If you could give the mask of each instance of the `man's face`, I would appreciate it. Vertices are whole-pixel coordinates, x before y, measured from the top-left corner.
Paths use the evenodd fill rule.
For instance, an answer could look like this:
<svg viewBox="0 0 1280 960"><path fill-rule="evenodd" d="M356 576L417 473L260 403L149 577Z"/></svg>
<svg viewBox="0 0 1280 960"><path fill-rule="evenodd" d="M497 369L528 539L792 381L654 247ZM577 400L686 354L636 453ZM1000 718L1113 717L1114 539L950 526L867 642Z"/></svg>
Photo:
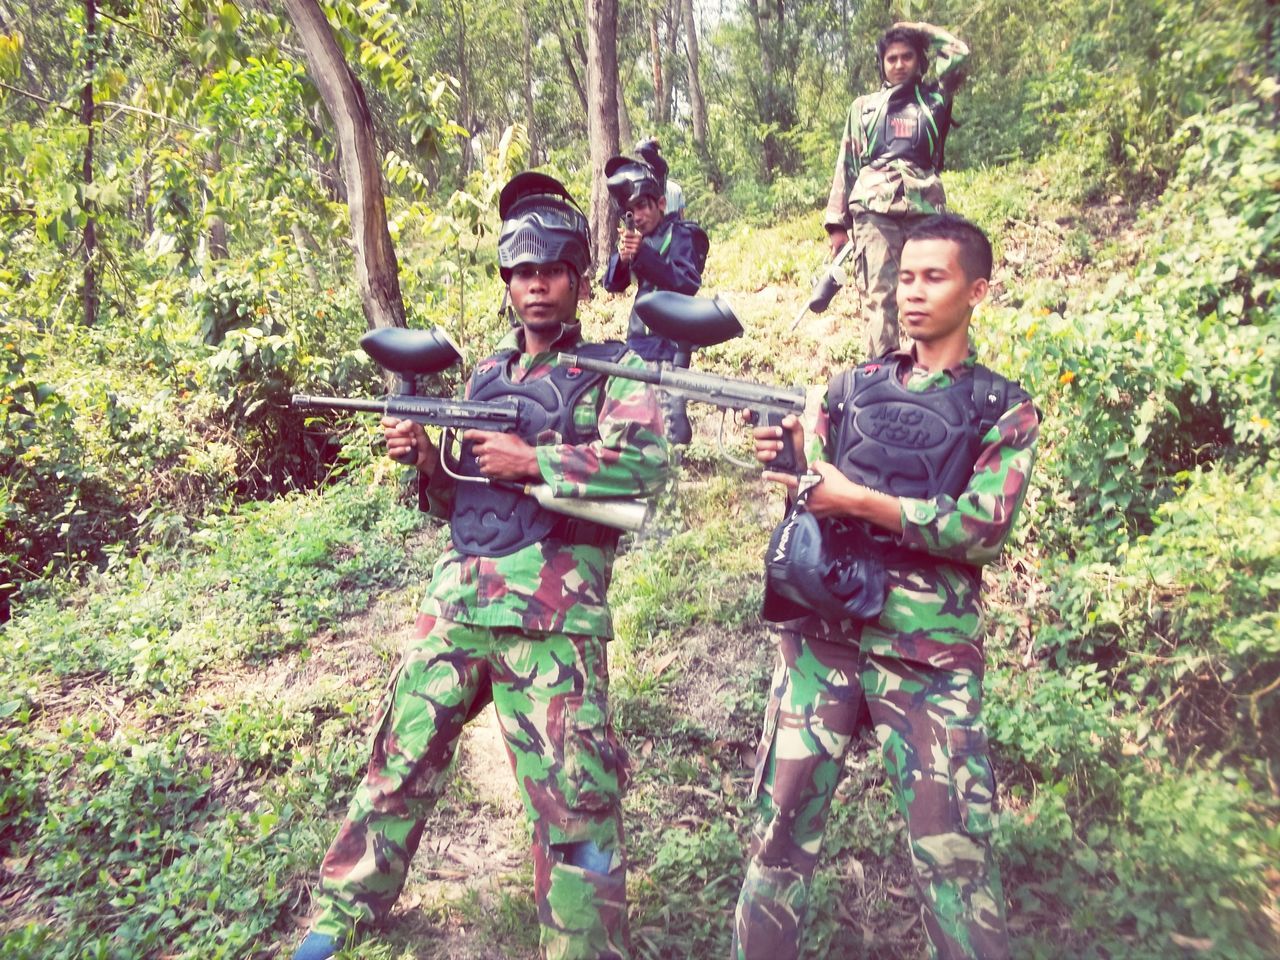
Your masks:
<svg viewBox="0 0 1280 960"><path fill-rule="evenodd" d="M892 85L898 85L909 81L917 74L919 65L916 51L909 44L902 42L894 42L889 45L885 52L883 60L883 68L886 80Z"/></svg>
<svg viewBox="0 0 1280 960"><path fill-rule="evenodd" d="M984 278L969 279L962 268L959 257L960 247L955 241L940 239L908 240L902 251L896 297L901 327L916 341L927 343L941 341L962 331L966 333L972 310L987 294L989 283Z"/></svg>
<svg viewBox="0 0 1280 960"><path fill-rule="evenodd" d="M541 264L522 264L513 268L508 286L511 303L524 326L536 332L551 331L562 325L575 322L579 280L575 270L562 260Z"/></svg>
<svg viewBox="0 0 1280 960"><path fill-rule="evenodd" d="M654 199L645 195L628 205L628 211L633 214L636 228L641 234L647 236L655 231L665 216L665 198Z"/></svg>

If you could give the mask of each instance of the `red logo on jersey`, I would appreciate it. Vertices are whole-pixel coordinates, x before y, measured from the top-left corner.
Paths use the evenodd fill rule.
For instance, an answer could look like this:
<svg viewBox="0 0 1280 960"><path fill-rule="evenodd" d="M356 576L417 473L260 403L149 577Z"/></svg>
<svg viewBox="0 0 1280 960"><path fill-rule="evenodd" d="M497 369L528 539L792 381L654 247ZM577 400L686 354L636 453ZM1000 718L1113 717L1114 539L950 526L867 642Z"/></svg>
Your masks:
<svg viewBox="0 0 1280 960"><path fill-rule="evenodd" d="M913 139L916 133L917 123L915 116L897 116L889 118L892 129L894 139Z"/></svg>

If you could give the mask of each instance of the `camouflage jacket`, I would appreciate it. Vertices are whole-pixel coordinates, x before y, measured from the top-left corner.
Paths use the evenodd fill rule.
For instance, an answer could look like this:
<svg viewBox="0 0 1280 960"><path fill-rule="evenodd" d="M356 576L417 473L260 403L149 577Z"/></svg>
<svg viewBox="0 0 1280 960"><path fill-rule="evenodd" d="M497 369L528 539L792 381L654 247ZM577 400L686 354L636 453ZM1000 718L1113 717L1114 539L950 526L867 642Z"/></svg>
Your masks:
<svg viewBox="0 0 1280 960"><path fill-rule="evenodd" d="M605 636L613 635L606 595L614 557L614 548L543 541L498 558L464 556L450 546L436 564L420 612L472 625ZM623 378L609 378L584 394L573 410L576 423L587 432L594 426L599 439L578 446L564 444L549 436L535 448L541 477L560 497L646 497L658 492L666 476L668 455L658 397L649 385ZM568 328L548 353L523 354L523 332L518 330L503 340L500 349L519 349L511 374L514 380L548 375L558 351L573 349L583 342L578 325ZM456 482L439 469L421 483L424 507L437 516L450 516ZM630 352L620 362L643 369L645 362Z"/></svg>
<svg viewBox="0 0 1280 960"><path fill-rule="evenodd" d="M971 479L960 496L939 495L928 499L900 498L902 531L897 543L943 561L889 567L890 590L883 613L860 638L866 652L907 658L935 666L981 670L981 566L995 560L1012 530L1028 486L1039 429L1039 413L1029 399L1009 407L983 437ZM922 392L943 388L971 376L977 357L972 351L957 368L933 372L913 364L903 383L908 390ZM810 460L831 460L835 452L829 449L829 417L825 398L809 446ZM803 630L831 637L848 635L848 625L830 624L810 616Z"/></svg>
<svg viewBox="0 0 1280 960"><path fill-rule="evenodd" d="M886 85L875 93L857 98L849 110L843 132L823 224L829 229L851 230L853 216L859 209L882 214L913 213L936 213L945 208L945 194L938 171L901 160L872 164L869 130L875 127L892 98L903 96L944 105L948 113L951 98L963 79L961 67L970 54L965 43L940 28L928 27L931 34L930 56L936 66L936 80L923 80L914 84L911 91Z"/></svg>

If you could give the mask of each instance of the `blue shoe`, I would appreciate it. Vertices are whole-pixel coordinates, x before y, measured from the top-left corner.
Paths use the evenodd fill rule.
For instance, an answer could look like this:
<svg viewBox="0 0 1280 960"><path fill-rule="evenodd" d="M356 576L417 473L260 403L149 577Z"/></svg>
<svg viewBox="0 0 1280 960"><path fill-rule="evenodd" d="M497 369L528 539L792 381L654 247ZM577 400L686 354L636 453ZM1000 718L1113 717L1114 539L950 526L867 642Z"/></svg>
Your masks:
<svg viewBox="0 0 1280 960"><path fill-rule="evenodd" d="M343 945L343 941L333 936L312 932L303 941L294 954L292 960L330 960Z"/></svg>

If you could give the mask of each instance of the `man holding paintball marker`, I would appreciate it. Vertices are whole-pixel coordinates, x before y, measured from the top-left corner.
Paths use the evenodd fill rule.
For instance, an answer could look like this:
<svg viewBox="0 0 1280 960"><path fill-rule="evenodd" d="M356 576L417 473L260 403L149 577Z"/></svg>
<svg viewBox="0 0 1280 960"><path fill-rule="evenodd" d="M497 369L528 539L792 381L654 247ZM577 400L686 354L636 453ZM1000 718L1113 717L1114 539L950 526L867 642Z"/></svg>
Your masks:
<svg viewBox="0 0 1280 960"><path fill-rule="evenodd" d="M522 483L547 483L560 498L649 497L661 487L668 464L658 397L646 384L556 364L562 349L644 369L644 362L620 344L583 344L575 312L589 264L587 220L560 182L536 172L513 177L500 194L499 267L520 324L473 373L466 392L469 400L514 400L531 416L517 433L466 429L459 475L415 420L383 419L388 455L417 468L422 507L450 519L453 546L437 561L420 614L417 637L404 653L377 721L368 770L321 868L317 918L293 960L325 960L344 946L360 926L384 920L401 891L427 815L442 788L462 727L492 701L530 825L535 894L543 955L560 960L619 958L629 955L620 799L626 763L609 718L607 645L613 629L606 596L618 533L602 524L548 512L519 490Z"/></svg>
<svg viewBox="0 0 1280 960"><path fill-rule="evenodd" d="M964 219L947 213L916 224L902 251L896 302L915 345L833 377L819 417L807 476L768 471L764 476L785 486L792 507L773 535L767 554L766 618L778 621L778 657L751 789L757 812L736 916L732 956L737 960L789 960L799 955L811 880L849 743L869 724L878 736L899 811L905 819L927 938L934 958L1000 960L1009 956L1002 885L990 845L996 787L981 710L983 672L981 566L998 558L1026 492L1040 423L1037 409L1022 388L978 363L967 338L973 309L988 293L992 248L980 230ZM783 449L804 450L804 428L790 415L780 425L755 428L756 457L768 470Z"/></svg>
<svg viewBox="0 0 1280 960"><path fill-rule="evenodd" d="M607 162L605 168L609 191L623 216L624 223L617 250L610 258L602 285L611 292L624 292L635 278L638 294L661 289L691 295L698 292L709 246L705 232L696 223L668 213L661 179L650 163L618 155ZM629 322L627 345L648 362L668 361L679 368L689 367L691 348L651 332L633 310ZM667 437L674 443L688 443L692 434L683 399L663 398L667 417Z"/></svg>
<svg viewBox="0 0 1280 960"><path fill-rule="evenodd" d="M833 255L852 241L855 277L862 297L868 359L880 357L899 347L898 313L894 298L899 258L908 231L914 223L945 208L945 195L939 175L943 167L945 140L950 127L953 96L963 80L962 65L970 53L966 44L943 29L921 22L899 22L881 36L875 50L883 88L855 100L848 114L839 149L824 220ZM924 80L931 56L935 59L936 80Z"/></svg>

